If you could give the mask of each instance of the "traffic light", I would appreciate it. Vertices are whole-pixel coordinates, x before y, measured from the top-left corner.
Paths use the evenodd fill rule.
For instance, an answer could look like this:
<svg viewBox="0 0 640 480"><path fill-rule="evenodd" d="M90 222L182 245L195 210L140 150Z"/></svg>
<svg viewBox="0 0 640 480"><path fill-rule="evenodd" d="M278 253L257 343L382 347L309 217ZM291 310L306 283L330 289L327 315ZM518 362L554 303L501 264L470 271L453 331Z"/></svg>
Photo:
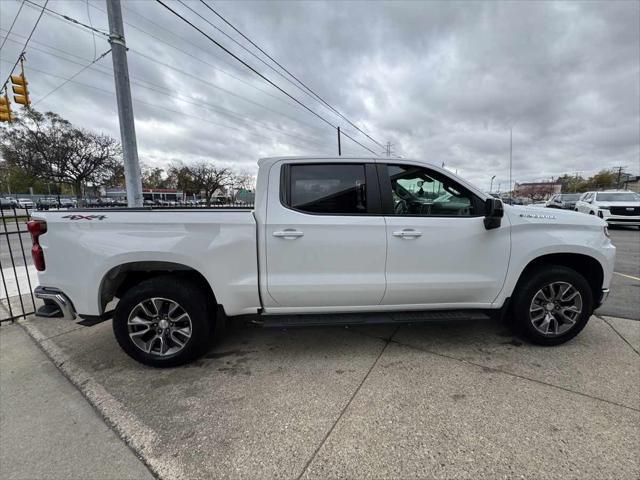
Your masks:
<svg viewBox="0 0 640 480"><path fill-rule="evenodd" d="M23 105L27 107L30 105L30 100L27 86L28 84L23 72L19 75L11 75L12 88L13 90L15 103Z"/></svg>
<svg viewBox="0 0 640 480"><path fill-rule="evenodd" d="M11 110L11 106L9 98L6 89L4 95L0 97L0 122L10 122L14 120Z"/></svg>
<svg viewBox="0 0 640 480"><path fill-rule="evenodd" d="M24 72L24 56L21 56L20 59L21 73L18 75L10 75L14 97L14 101L28 108L31 102L30 101L28 89L27 85L28 85Z"/></svg>

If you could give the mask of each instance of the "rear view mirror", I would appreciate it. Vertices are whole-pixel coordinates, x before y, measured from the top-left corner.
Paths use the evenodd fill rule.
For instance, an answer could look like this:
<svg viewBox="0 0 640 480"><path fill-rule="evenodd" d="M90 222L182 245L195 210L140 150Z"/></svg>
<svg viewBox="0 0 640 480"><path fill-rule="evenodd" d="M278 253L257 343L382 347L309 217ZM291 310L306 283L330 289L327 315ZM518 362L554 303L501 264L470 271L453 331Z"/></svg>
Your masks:
<svg viewBox="0 0 640 480"><path fill-rule="evenodd" d="M484 225L487 230L492 229L498 228L501 224L501 219L504 215L504 211L502 203L499 199L493 198L488 198L485 202L485 212Z"/></svg>

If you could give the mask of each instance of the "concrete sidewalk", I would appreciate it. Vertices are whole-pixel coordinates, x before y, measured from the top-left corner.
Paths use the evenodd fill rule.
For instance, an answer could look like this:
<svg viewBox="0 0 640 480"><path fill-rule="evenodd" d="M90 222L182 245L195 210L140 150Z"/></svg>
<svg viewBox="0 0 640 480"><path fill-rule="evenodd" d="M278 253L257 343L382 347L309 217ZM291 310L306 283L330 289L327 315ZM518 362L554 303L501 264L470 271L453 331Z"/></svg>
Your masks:
<svg viewBox="0 0 640 480"><path fill-rule="evenodd" d="M145 466L125 444L105 423L83 396L61 373L18 324L9 324L0 326L0 479L152 479L153 477Z"/></svg>
<svg viewBox="0 0 640 480"><path fill-rule="evenodd" d="M58 320L28 319L23 326L160 478L170 479L249 478L594 478L637 479L640 475L640 322L595 317L575 340L553 349L524 344L498 322L462 322L416 326L373 326L353 328L319 328L284 330L232 329L203 359L184 367L159 371L138 364L119 351L108 322L89 328Z"/></svg>

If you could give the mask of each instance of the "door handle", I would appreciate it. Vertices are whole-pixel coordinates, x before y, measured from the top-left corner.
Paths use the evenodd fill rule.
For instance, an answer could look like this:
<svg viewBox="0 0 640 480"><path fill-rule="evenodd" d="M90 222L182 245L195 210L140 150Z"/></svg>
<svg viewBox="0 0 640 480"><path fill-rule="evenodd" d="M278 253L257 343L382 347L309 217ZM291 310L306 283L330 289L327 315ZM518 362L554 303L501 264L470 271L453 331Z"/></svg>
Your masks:
<svg viewBox="0 0 640 480"><path fill-rule="evenodd" d="M400 231L395 231L393 232L393 236L403 238L416 238L422 236L422 232L412 229L404 229Z"/></svg>
<svg viewBox="0 0 640 480"><path fill-rule="evenodd" d="M301 231L296 230L292 229L286 229L282 231L274 231L272 235L275 237L280 238L291 239L295 239L304 235L305 234Z"/></svg>

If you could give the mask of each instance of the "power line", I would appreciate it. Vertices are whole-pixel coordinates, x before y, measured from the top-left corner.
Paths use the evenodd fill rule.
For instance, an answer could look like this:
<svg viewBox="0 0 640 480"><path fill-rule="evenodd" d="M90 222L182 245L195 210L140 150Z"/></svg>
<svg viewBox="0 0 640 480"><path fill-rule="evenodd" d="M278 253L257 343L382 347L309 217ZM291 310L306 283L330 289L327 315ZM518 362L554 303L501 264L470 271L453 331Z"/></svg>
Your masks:
<svg viewBox="0 0 640 480"><path fill-rule="evenodd" d="M250 135L271 140L274 138L256 132L227 125L212 121L206 118L186 113L168 108L164 105L158 105L138 99L134 97L133 99L136 103L161 110L196 119L200 121L220 127L238 131ZM109 90L75 80L70 80L60 75L53 74L49 72L35 68L30 68L35 72L43 74L68 81L68 83L72 83L104 93L104 94L115 95L114 91ZM317 145L325 146L309 140L303 140L308 143L313 143ZM3 62L8 62L4 60L0 60Z"/></svg>
<svg viewBox="0 0 640 480"><path fill-rule="evenodd" d="M242 120L255 123L263 128L277 132L294 138L317 143L317 140L312 140L311 137L305 138L265 124L256 120L251 119L236 112L205 102L198 98L190 96L185 96L188 98L211 107L210 110L225 112L226 115L237 117ZM83 67L85 62L91 61L82 57L58 48L50 46L41 42L32 41L31 43L44 46L47 48L78 59L84 63L78 62L40 48L31 46L30 50L40 52ZM277 110L273 110L268 107L205 81L192 75L193 78L247 102L290 119L294 122L303 124L315 130L320 130L314 126L301 121ZM172 91L162 86L146 80L131 76L133 84L145 89L153 91L164 90L165 94L172 98L177 97ZM129 50L144 57L145 58L182 73L182 71L161 62L156 61L152 58L134 50ZM104 71L100 69L104 68L92 64L91 69L101 74L110 76L114 73L110 70ZM12 32L13 36L21 37L22 36ZM20 43L10 38L9 42ZM153 87L143 85L145 83ZM5 31L1 27L0 30Z"/></svg>
<svg viewBox="0 0 640 480"><path fill-rule="evenodd" d="M232 37L223 30L203 16L198 12L192 8L182 0L176 0L185 7L213 28L222 34L262 63L282 78L313 100L318 102L318 99L311 93L303 88L294 82L252 51ZM354 125L345 117L340 114L348 123L352 124L355 128L363 133L375 143L377 142L359 129L356 125ZM331 113L339 113L329 105ZM327 108L327 106L321 103L322 107ZM205 2L205 6L210 9L210 8ZM344 134L344 127L342 131Z"/></svg>
<svg viewBox="0 0 640 480"><path fill-rule="evenodd" d="M287 105L294 104L289 100L273 94L213 64L201 59L197 56L166 41L160 37L130 22L124 21L126 25L152 38L158 42L167 46L187 56L246 85ZM166 27L162 26L136 11L129 6L124 6L125 11L132 13L158 28L162 29L164 34L168 34L205 53L211 55L211 51L207 50L183 37L166 29ZM239 69L236 65L221 57L215 56L215 58L235 69ZM100 11L105 12L101 8L92 4L91 7Z"/></svg>
<svg viewBox="0 0 640 480"><path fill-rule="evenodd" d="M3 84L3 86L1 90L5 88L9 81L13 72L20 61L20 60L24 58L25 53L27 46L33 35L44 13L47 4L48 4L49 0L46 0L34 25L22 48L22 51L18 58L11 69L7 78ZM27 0L25 1L31 1Z"/></svg>
<svg viewBox="0 0 640 480"><path fill-rule="evenodd" d="M73 18L50 9L45 7L49 0L46 1L44 7L40 6L31 0L25 0L29 5L44 9L42 11L49 14L63 19L74 24L104 36L107 38L110 37L108 33L85 24Z"/></svg>
<svg viewBox="0 0 640 480"><path fill-rule="evenodd" d="M182 70L166 63L160 61L150 56L136 50L130 49L131 52L144 58L154 63L161 65L166 68L173 70L181 74L224 92L231 96L235 97L264 109L273 113L284 116L295 122L303 124L313 129L318 129L318 128L301 120L297 119L286 114L273 109L258 102L249 99L224 88L207 81L194 75L189 74Z"/></svg>
<svg viewBox="0 0 640 480"><path fill-rule="evenodd" d="M269 125L224 108L209 103L195 97L183 95L176 96L173 91L162 86L145 80L137 79L131 76L131 83L141 88L158 93L172 99L176 99L181 102L215 112L228 117L236 117L231 119L236 122L250 122L263 129L268 130L302 141L317 145L321 145L321 140L316 138L301 136ZM68 83L75 78L86 69L90 68L98 73L111 77L113 75L112 71L106 70L106 71L94 64L99 60L91 61L75 55L62 51L64 53L92 63L88 65L84 65L82 69L70 78L44 72L57 78L64 79L63 83L47 94L36 102L34 104L42 102L47 97ZM43 50L32 46L30 50L41 52L76 65L83 65L82 63ZM32 69L36 72L43 72L42 70ZM186 97L188 100L179 97ZM104 56L110 52L105 52ZM145 83L152 86L143 85ZM9 41L15 41L11 39Z"/></svg>
<svg viewBox="0 0 640 480"><path fill-rule="evenodd" d="M95 33L92 29L93 50L94 50L93 59L95 60L97 57L97 49ZM85 0L86 2L86 8L87 16L89 23L90 27L93 28L91 17L89 4L89 0Z"/></svg>
<svg viewBox="0 0 640 480"><path fill-rule="evenodd" d="M293 82L279 71L244 45L239 42L216 25L211 22L206 18L187 4L182 0L176 0L182 5L223 35L248 53L274 72L275 73L298 89L304 94L309 96L314 100L316 100L311 94Z"/></svg>
<svg viewBox="0 0 640 480"><path fill-rule="evenodd" d="M328 108L341 118L346 121L364 135L379 146L384 148L384 145L374 139L326 101L297 77L254 42L243 33L229 21L213 8L207 4L204 0L200 0L205 6L240 35L263 54L277 65L307 90L312 95L321 102Z"/></svg>
<svg viewBox="0 0 640 480"><path fill-rule="evenodd" d="M236 55L214 39L198 27L167 5L161 0L154 0L158 3L210 40L213 43L252 71L275 88L290 98L325 123L329 125L334 129L338 128L329 121L309 107L286 91ZM377 153L344 132L343 135L373 154L377 156Z"/></svg>
<svg viewBox="0 0 640 480"><path fill-rule="evenodd" d="M8 32L11 33L12 30L18 18L25 3L25 0L22 0L22 1L18 10L9 28ZM0 52L2 49L6 41L6 36L5 38L0 45Z"/></svg>
<svg viewBox="0 0 640 480"><path fill-rule="evenodd" d="M168 46L206 65L215 70L219 71L232 78L285 104L289 105L289 103L280 97L258 87L212 64L201 59L196 56L165 41L161 38L129 22L124 21L126 25L154 39L158 42ZM284 116L292 120L303 124L315 129L312 125L292 117L284 113L269 108L263 105L258 102L254 102L215 85L209 82L204 82L209 85L222 90L226 93L235 96L280 115ZM130 8L125 6L125 10L139 16L150 23L161 28L168 33L202 51L210 54L210 52L187 40L161 26L135 11ZM158 61L152 57L146 56L134 49L129 48L129 51L139 54L150 60L189 76L187 73ZM90 3L90 7L106 14L106 11ZM64 21L64 18L54 17L57 20ZM70 24L77 28L82 28L78 25ZM230 65L232 64L222 59L221 60Z"/></svg>
<svg viewBox="0 0 640 480"><path fill-rule="evenodd" d="M33 104L34 106L38 103L41 102L58 90L74 79L83 72L87 69L110 53L112 49L109 49L101 55L82 68L73 75L67 79L62 83L50 91L38 100Z"/></svg>

